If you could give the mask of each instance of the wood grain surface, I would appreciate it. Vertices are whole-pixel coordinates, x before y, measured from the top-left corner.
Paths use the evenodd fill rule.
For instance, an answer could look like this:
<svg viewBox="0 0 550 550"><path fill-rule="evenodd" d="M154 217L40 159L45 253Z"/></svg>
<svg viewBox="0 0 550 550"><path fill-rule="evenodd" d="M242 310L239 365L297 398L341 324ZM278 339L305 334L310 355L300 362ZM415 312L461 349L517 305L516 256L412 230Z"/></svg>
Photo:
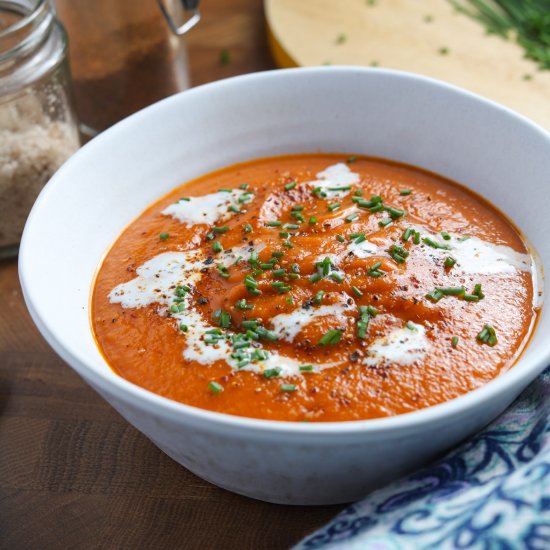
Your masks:
<svg viewBox="0 0 550 550"><path fill-rule="evenodd" d="M39 334L28 315L19 287L16 260L0 262L0 548L18 549L99 548L272 549L287 548L309 532L329 520L342 507L291 507L267 504L231 494L198 478L171 460L125 421L56 356ZM188 38L193 83L198 84L241 73L272 68L265 40L261 0L203 0L203 20ZM220 64L221 49L229 50L230 63Z"/></svg>
<svg viewBox="0 0 550 550"><path fill-rule="evenodd" d="M410 71L443 80L497 101L527 116L545 128L550 130L550 71L540 71L534 61L525 58L523 50L513 39L507 41L496 35L487 35L483 26L472 19L456 11L449 0L314 0L264 0L273 50L281 66L335 64L369 65Z"/></svg>

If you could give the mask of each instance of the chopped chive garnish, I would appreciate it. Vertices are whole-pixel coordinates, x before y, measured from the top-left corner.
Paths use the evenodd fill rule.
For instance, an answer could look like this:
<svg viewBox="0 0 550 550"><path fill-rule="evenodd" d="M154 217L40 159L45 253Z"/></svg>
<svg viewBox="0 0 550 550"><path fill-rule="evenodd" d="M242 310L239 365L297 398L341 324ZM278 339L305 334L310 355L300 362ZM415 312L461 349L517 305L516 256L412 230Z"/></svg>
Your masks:
<svg viewBox="0 0 550 550"><path fill-rule="evenodd" d="M319 291L318 291L313 299L313 302L318 305L319 304L321 303L325 293L325 292L321 290Z"/></svg>
<svg viewBox="0 0 550 550"><path fill-rule="evenodd" d="M244 283L247 290L250 294L255 295L259 295L263 292L257 288L258 283L257 282L251 275L247 275L244 280Z"/></svg>
<svg viewBox="0 0 550 550"><path fill-rule="evenodd" d="M241 310L250 310L254 309L255 306L247 303L246 299L240 299L242 300L238 300L235 304L235 308L236 307Z"/></svg>
<svg viewBox="0 0 550 550"><path fill-rule="evenodd" d="M278 258L282 257L284 255L284 251L273 251L272 254L273 257Z"/></svg>
<svg viewBox="0 0 550 550"><path fill-rule="evenodd" d="M447 232L442 230L441 235L444 240L451 240L451 235Z"/></svg>
<svg viewBox="0 0 550 550"><path fill-rule="evenodd" d="M253 197L253 193L251 192L245 192L247 193L243 193L238 199L239 204L243 204L251 201Z"/></svg>
<svg viewBox="0 0 550 550"><path fill-rule="evenodd" d="M481 284L476 284L474 287L473 295L478 296L478 297L481 301L485 296L482 290Z"/></svg>
<svg viewBox="0 0 550 550"><path fill-rule="evenodd" d="M393 220L398 219L406 215L408 213L404 210L401 210L394 208L390 206L384 206L384 210L388 213Z"/></svg>
<svg viewBox="0 0 550 550"><path fill-rule="evenodd" d="M301 222L304 222L305 220L304 216L302 215L300 211L291 211L290 215L295 219Z"/></svg>
<svg viewBox="0 0 550 550"><path fill-rule="evenodd" d="M284 246L290 249L294 248L294 244L289 240L288 239L282 242L283 246Z"/></svg>
<svg viewBox="0 0 550 550"><path fill-rule="evenodd" d="M464 296L463 296L465 301L477 302L480 300L479 296L468 294L464 294Z"/></svg>
<svg viewBox="0 0 550 550"><path fill-rule="evenodd" d="M481 343L485 343L492 347L498 342L495 330L490 324L486 324L482 330L477 336L477 340Z"/></svg>
<svg viewBox="0 0 550 550"><path fill-rule="evenodd" d="M217 267L217 269L221 277L228 278L230 277L230 274L226 266L222 265L223 264L218 264Z"/></svg>
<svg viewBox="0 0 550 550"><path fill-rule="evenodd" d="M433 248L438 249L449 250L450 248L448 245L442 244L435 241L428 237L425 237L423 240L424 243Z"/></svg>
<svg viewBox="0 0 550 550"><path fill-rule="evenodd" d="M282 222L278 220L274 220L272 221L267 221L265 224L266 226L271 227L278 227L282 225Z"/></svg>
<svg viewBox="0 0 550 550"><path fill-rule="evenodd" d="M341 203L337 202L332 204L331 204L327 206L328 211L332 212L333 211L341 207Z"/></svg>
<svg viewBox="0 0 550 550"><path fill-rule="evenodd" d="M289 232L285 231L281 231L280 233L279 231L279 237L284 238L288 238L291 234Z"/></svg>
<svg viewBox="0 0 550 550"><path fill-rule="evenodd" d="M188 330L188 326L185 324L181 323L179 326L179 329L183 332L187 332Z"/></svg>
<svg viewBox="0 0 550 550"><path fill-rule="evenodd" d="M244 227L243 231L245 232L243 233L250 233L254 230L253 229L251 225L252 224L247 223Z"/></svg>
<svg viewBox="0 0 550 550"><path fill-rule="evenodd" d="M351 156L345 161L349 164L356 162L357 158L356 156Z"/></svg>
<svg viewBox="0 0 550 550"><path fill-rule="evenodd" d="M337 236L336 234L336 239L340 242L345 242L345 240L343 236L339 234Z"/></svg>
<svg viewBox="0 0 550 550"><path fill-rule="evenodd" d="M425 297L435 302L436 302L445 296L462 296L466 299L467 294L465 292L465 287L440 287L425 295Z"/></svg>
<svg viewBox="0 0 550 550"><path fill-rule="evenodd" d="M241 323L244 329L256 329L258 326L258 322L254 320L246 320Z"/></svg>
<svg viewBox="0 0 550 550"><path fill-rule="evenodd" d="M287 191L294 189L296 186L297 185L296 182L292 182L286 185L285 185L284 189Z"/></svg>
<svg viewBox="0 0 550 550"><path fill-rule="evenodd" d="M363 196L363 192L364 193L362 189L357 189L354 193L354 194L356 197L360 197Z"/></svg>
<svg viewBox="0 0 550 550"><path fill-rule="evenodd" d="M416 245L420 244L421 236L419 231L413 230L413 241L415 245Z"/></svg>
<svg viewBox="0 0 550 550"><path fill-rule="evenodd" d="M445 258L444 265L445 268L452 268L456 264L456 260L453 257L449 256Z"/></svg>
<svg viewBox="0 0 550 550"><path fill-rule="evenodd" d="M182 197L178 200L181 201L190 202L191 199L187 197Z"/></svg>
<svg viewBox="0 0 550 550"><path fill-rule="evenodd" d="M166 232L161 232L159 235L160 240L164 241L168 239L170 235Z"/></svg>
<svg viewBox="0 0 550 550"><path fill-rule="evenodd" d="M351 185L347 185L349 186L330 187L327 187L327 190L332 191L344 191L351 190Z"/></svg>
<svg viewBox="0 0 550 550"><path fill-rule="evenodd" d="M341 340L342 334L342 330L336 329L332 329L325 333L318 342L319 345L333 345L337 343Z"/></svg>
<svg viewBox="0 0 550 550"><path fill-rule="evenodd" d="M175 290L175 292L176 296L180 297L184 297L186 294L186 293L190 291L190 287L183 285L178 285Z"/></svg>
<svg viewBox="0 0 550 550"><path fill-rule="evenodd" d="M260 337L259 336L256 332L250 329L245 332L247 337L255 341L259 340ZM241 347L248 347L248 342L244 342L244 343L239 346ZM236 344L235 347L236 348L237 348Z"/></svg>
<svg viewBox="0 0 550 550"><path fill-rule="evenodd" d="M273 270L273 275L276 277L281 277L285 275L286 273L286 269L282 268L281 269Z"/></svg>
<svg viewBox="0 0 550 550"><path fill-rule="evenodd" d="M292 392L296 391L297 387L296 385L290 384L281 384L280 386L280 390L283 392Z"/></svg>
<svg viewBox="0 0 550 550"><path fill-rule="evenodd" d="M294 304L293 298L291 297L287 297L285 301L286 301L287 304L292 305Z"/></svg>
<svg viewBox="0 0 550 550"><path fill-rule="evenodd" d="M383 262L376 262L369 270L367 274L372 277L377 278L379 278L385 275L385 272L379 269L381 267L382 263Z"/></svg>
<svg viewBox="0 0 550 550"><path fill-rule="evenodd" d="M395 262L400 263L405 263L406 259L409 255L409 252L404 248L400 246L396 245L391 245L387 251Z"/></svg>
<svg viewBox="0 0 550 550"><path fill-rule="evenodd" d="M317 222L317 218L315 216L311 216L309 219L309 224L312 225L316 224Z"/></svg>
<svg viewBox="0 0 550 550"><path fill-rule="evenodd" d="M335 271L329 274L331 279L337 282L341 282L343 281L345 277L344 276L341 272Z"/></svg>
<svg viewBox="0 0 550 550"><path fill-rule="evenodd" d="M258 254L256 250L253 250L250 254L249 260L248 261L252 267L256 267L258 264L259 263Z"/></svg>
<svg viewBox="0 0 550 550"><path fill-rule="evenodd" d="M234 205L230 205L228 208L228 210L234 213L240 213L240 209Z"/></svg>
<svg viewBox="0 0 550 550"><path fill-rule="evenodd" d="M222 328L229 328L231 324L231 317L229 313L223 310L217 310L214 314L214 319L215 317L218 321L218 325Z"/></svg>
<svg viewBox="0 0 550 550"><path fill-rule="evenodd" d="M278 377L282 370L280 367L276 367L264 370L263 375L264 377L268 379Z"/></svg>
<svg viewBox="0 0 550 550"><path fill-rule="evenodd" d="M358 214L357 212L353 212L345 218L345 220L347 223L351 223L354 220L358 218Z"/></svg>
<svg viewBox="0 0 550 550"><path fill-rule="evenodd" d="M392 223L394 219L390 218L386 218L379 221L378 224L381 227L385 227Z"/></svg>
<svg viewBox="0 0 550 550"><path fill-rule="evenodd" d="M363 296L363 292L361 292L361 290L355 286L352 286L352 290L356 296L361 297Z"/></svg>
<svg viewBox="0 0 550 550"><path fill-rule="evenodd" d="M242 183L244 184L240 184L239 187L240 189L244 190L248 189L249 185L248 183Z"/></svg>
<svg viewBox="0 0 550 550"><path fill-rule="evenodd" d="M214 241L212 244L212 249L214 253L219 253L223 251L223 247L219 241Z"/></svg>
<svg viewBox="0 0 550 550"><path fill-rule="evenodd" d="M224 391L224 389L222 385L217 382L213 381L210 381L208 385L208 389L214 394L218 394Z"/></svg>
<svg viewBox="0 0 550 550"><path fill-rule="evenodd" d="M309 281L313 283L317 282L322 279L322 274L318 272L313 274L309 277Z"/></svg>
<svg viewBox="0 0 550 550"><path fill-rule="evenodd" d="M402 236L402 238L403 242L407 242L411 235L413 234L413 230L410 228L406 228Z"/></svg>
<svg viewBox="0 0 550 550"><path fill-rule="evenodd" d="M304 206L300 205L295 205L290 209L293 211L302 211L304 208Z"/></svg>
<svg viewBox="0 0 550 550"><path fill-rule="evenodd" d="M179 313L182 313L186 308L185 304L182 302L177 303L172 305L171 304L170 311L175 314Z"/></svg>
<svg viewBox="0 0 550 550"><path fill-rule="evenodd" d="M451 340L451 346L454 348L456 348L458 344L459 338L457 336L453 336Z"/></svg>
<svg viewBox="0 0 550 550"><path fill-rule="evenodd" d="M278 340L278 336L275 332L267 330L264 327L258 326L256 330L259 336L273 342Z"/></svg>
<svg viewBox="0 0 550 550"><path fill-rule="evenodd" d="M361 339L365 339L370 319L375 317L379 313L377 309L371 306L359 306L359 318L357 322L357 336Z"/></svg>
<svg viewBox="0 0 550 550"><path fill-rule="evenodd" d="M214 227L213 229L213 233L216 234L222 234L228 231L229 231L229 226L225 225L225 226L218 227Z"/></svg>
<svg viewBox="0 0 550 550"><path fill-rule="evenodd" d="M293 224L287 223L282 227L285 229L289 229L294 230L299 229L300 226L297 224Z"/></svg>
<svg viewBox="0 0 550 550"><path fill-rule="evenodd" d="M372 214L373 213L379 212L384 210L383 204L379 203L378 204L375 204L375 206L370 207L369 210ZM361 203L359 203L358 204L361 208Z"/></svg>
<svg viewBox="0 0 550 550"><path fill-rule="evenodd" d="M424 296L432 301L437 302L444 297L444 294L439 291L438 292L437 288Z"/></svg>
<svg viewBox="0 0 550 550"><path fill-rule="evenodd" d="M299 370L302 372L312 372L313 370L313 366L312 364L308 364L306 365L301 365L299 366Z"/></svg>
<svg viewBox="0 0 550 550"><path fill-rule="evenodd" d="M441 288L437 288L437 290L446 296L460 296L465 294L465 288L463 287L439 287Z"/></svg>
<svg viewBox="0 0 550 550"><path fill-rule="evenodd" d="M245 285L256 287L258 283L257 282L254 278L249 275L247 275L244 280Z"/></svg>
<svg viewBox="0 0 550 550"><path fill-rule="evenodd" d="M293 263L292 265L291 263L291 272L295 274L299 274L300 272L300 268L298 264L297 263Z"/></svg>
<svg viewBox="0 0 550 550"><path fill-rule="evenodd" d="M228 193L232 192L232 189L230 188L220 188L219 187L218 192L230 192Z"/></svg>
<svg viewBox="0 0 550 550"><path fill-rule="evenodd" d="M411 194L413 192L409 189L403 189L398 193L402 196L406 196Z"/></svg>

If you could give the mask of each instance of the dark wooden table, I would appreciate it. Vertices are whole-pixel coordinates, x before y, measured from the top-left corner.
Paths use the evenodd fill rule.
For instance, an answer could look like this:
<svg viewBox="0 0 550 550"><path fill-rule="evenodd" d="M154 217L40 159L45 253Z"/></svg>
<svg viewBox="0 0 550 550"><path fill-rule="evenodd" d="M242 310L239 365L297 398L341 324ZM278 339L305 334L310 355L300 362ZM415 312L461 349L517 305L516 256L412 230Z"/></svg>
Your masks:
<svg viewBox="0 0 550 550"><path fill-rule="evenodd" d="M231 494L198 478L171 460L124 420L55 355L36 330L24 305L18 280L17 266L14 260L0 262L0 547L13 549L120 548L252 549L287 548L336 514L340 507L291 507L267 504ZM241 73L273 68L266 45L261 0L203 0L203 20L188 38L193 83L197 84ZM220 65L221 49L230 51L230 63Z"/></svg>

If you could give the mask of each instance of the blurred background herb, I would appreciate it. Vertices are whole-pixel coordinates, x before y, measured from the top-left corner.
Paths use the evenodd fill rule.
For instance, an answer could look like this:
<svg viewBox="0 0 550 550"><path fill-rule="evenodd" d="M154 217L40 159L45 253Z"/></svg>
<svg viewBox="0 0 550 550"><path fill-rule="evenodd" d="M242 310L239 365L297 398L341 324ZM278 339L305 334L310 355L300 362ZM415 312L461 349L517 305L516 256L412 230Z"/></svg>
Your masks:
<svg viewBox="0 0 550 550"><path fill-rule="evenodd" d="M449 0L458 11L465 14L482 23L489 34L495 34L507 39L515 40L523 49L526 57L537 62L540 69L550 70L550 0Z"/></svg>

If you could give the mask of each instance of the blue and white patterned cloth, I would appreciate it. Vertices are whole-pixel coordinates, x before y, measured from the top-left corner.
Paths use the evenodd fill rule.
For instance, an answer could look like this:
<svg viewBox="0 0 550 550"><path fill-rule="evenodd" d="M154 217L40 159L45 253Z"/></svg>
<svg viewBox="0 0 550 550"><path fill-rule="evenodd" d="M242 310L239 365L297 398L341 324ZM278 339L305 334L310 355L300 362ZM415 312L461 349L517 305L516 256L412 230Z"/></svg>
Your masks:
<svg viewBox="0 0 550 550"><path fill-rule="evenodd" d="M510 408L485 429L441 460L387 487L372 493L364 500L348 507L328 524L299 543L294 550L326 549L343 550L383 550L466 549L479 550L507 549L550 550L550 367L530 385Z"/></svg>

